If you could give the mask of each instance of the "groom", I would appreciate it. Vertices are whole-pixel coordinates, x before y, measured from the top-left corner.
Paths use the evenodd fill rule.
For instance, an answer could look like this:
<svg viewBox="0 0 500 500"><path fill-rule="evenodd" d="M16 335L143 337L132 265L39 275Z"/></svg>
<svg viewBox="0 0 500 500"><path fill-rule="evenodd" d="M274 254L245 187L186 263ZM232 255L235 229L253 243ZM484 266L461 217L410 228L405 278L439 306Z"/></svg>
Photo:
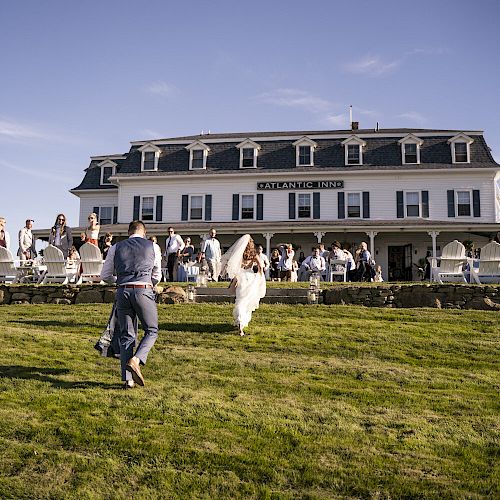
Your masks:
<svg viewBox="0 0 500 500"><path fill-rule="evenodd" d="M108 282L116 282L118 287L116 297L117 316L120 330L120 349L121 371L122 380L126 389L134 387L135 383L144 386L144 381L140 366L145 364L149 353L158 336L158 317L153 286L161 280L161 255L152 242L146 239L146 228L142 221L132 221L129 226L128 232L129 238L116 244L109 249L101 274L101 280ZM137 316L144 330L144 335L134 355L136 336L134 323Z"/></svg>

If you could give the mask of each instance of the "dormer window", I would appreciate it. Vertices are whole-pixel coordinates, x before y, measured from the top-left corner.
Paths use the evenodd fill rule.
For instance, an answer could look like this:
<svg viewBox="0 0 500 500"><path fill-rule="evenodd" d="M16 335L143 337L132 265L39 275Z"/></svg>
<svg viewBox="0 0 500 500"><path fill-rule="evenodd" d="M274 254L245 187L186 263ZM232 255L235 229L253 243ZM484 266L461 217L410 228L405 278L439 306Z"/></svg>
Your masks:
<svg viewBox="0 0 500 500"><path fill-rule="evenodd" d="M158 170L158 163L161 151L161 149L155 145L150 143L147 143L138 149L142 152L141 163L141 171L154 171Z"/></svg>
<svg viewBox="0 0 500 500"><path fill-rule="evenodd" d="M110 185L111 183L108 179L116 173L116 168L117 164L109 160L105 160L97 165L101 168L100 183L102 185Z"/></svg>
<svg viewBox="0 0 500 500"><path fill-rule="evenodd" d="M345 165L363 165L363 149L366 145L366 142L354 135L345 140L341 143L345 149Z"/></svg>
<svg viewBox="0 0 500 500"><path fill-rule="evenodd" d="M409 134L397 142L401 145L402 164L420 164L420 148L423 143L423 140L412 134Z"/></svg>
<svg viewBox="0 0 500 500"><path fill-rule="evenodd" d="M314 151L318 144L305 136L298 140L294 142L293 145L296 149L296 166L314 166Z"/></svg>
<svg viewBox="0 0 500 500"><path fill-rule="evenodd" d="M260 149L260 145L249 139L245 140L236 146L240 151L240 168L257 168L257 160L258 152Z"/></svg>
<svg viewBox="0 0 500 500"><path fill-rule="evenodd" d="M206 169L206 165L208 154L210 148L205 144L200 141L196 141L185 147L190 152L189 169L192 170L199 170Z"/></svg>
<svg viewBox="0 0 500 500"><path fill-rule="evenodd" d="M464 134L459 134L448 140L451 148L452 163L470 163L470 146L474 140L468 136Z"/></svg>

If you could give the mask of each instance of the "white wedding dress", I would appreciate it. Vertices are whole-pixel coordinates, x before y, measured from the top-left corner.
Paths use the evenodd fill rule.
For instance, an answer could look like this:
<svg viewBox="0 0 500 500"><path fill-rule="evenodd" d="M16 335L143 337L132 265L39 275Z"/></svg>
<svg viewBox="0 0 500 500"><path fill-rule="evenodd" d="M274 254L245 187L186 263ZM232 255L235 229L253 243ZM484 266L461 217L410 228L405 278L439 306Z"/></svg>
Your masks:
<svg viewBox="0 0 500 500"><path fill-rule="evenodd" d="M248 326L253 312L259 307L260 299L264 297L266 293L266 282L264 273L254 272L252 268L242 268L242 262L243 254L250 239L250 234L245 234L235 242L232 246L222 257L221 267L222 269L221 274L229 276L230 280L236 278L237 282L236 287L236 296L233 314L235 325L239 327L240 331L244 328Z"/></svg>

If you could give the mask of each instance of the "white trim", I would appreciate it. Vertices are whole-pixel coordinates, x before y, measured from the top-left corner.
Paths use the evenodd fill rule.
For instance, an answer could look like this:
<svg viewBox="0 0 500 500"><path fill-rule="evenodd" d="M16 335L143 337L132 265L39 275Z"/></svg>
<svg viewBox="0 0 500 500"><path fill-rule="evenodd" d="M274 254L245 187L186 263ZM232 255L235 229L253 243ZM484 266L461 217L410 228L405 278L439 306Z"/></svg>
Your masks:
<svg viewBox="0 0 500 500"><path fill-rule="evenodd" d="M401 145L401 151L402 163L403 165L412 164L420 164L420 148L424 141L415 135L413 134L409 134L397 142ZM406 156L405 149L407 144L416 144L416 162L406 162Z"/></svg>
<svg viewBox="0 0 500 500"><path fill-rule="evenodd" d="M239 193L239 220L242 221L247 221L256 220L256 213L257 209L256 204L256 198L257 192L253 193ZM243 218L242 215L243 205L242 207L243 196L252 196L253 202L253 217L251 218Z"/></svg>
<svg viewBox="0 0 500 500"><path fill-rule="evenodd" d="M344 158L344 162L345 166L363 165L363 149L366 145L366 142L356 135L352 135L340 143L344 147L345 153ZM352 145L354 144L358 145L359 151L359 163L348 163L348 146Z"/></svg>
<svg viewBox="0 0 500 500"><path fill-rule="evenodd" d="M193 139L184 139L167 138L148 141L130 141L130 144L134 146L149 143L157 145L176 144L180 145L185 144L189 145L193 143ZM258 137L254 137L250 134L248 137L250 140L262 142L267 141L295 141L305 136L294 135L292 134L284 136L273 136L273 135ZM365 133L359 130L358 135L367 138L401 138L406 136L409 132L387 133L382 129L378 132ZM310 133L307 137L312 140L349 138L353 134L350 132L328 133L320 133ZM452 137L456 135L457 131L441 131L437 130L432 132L417 132L419 137ZM204 144L230 143L234 142L237 143L241 142L242 137L237 138L233 137L212 139L208 137L204 137ZM477 131L464 131L463 133L469 136L479 136L484 135L484 131L479 130Z"/></svg>
<svg viewBox="0 0 500 500"><path fill-rule="evenodd" d="M291 144L295 147L296 153L296 167L314 166L314 153L316 146L317 148L317 143L312 140L306 136L302 136L301 138ZM310 147L310 164L300 164L300 147Z"/></svg>
<svg viewBox="0 0 500 500"><path fill-rule="evenodd" d="M455 218L464 219L474 218L473 195L473 189L471 188L455 188L454 190L455 212ZM469 199L470 215L459 215L458 210L458 192L468 192L469 194Z"/></svg>
<svg viewBox="0 0 500 500"><path fill-rule="evenodd" d="M239 149L240 156L239 167L240 169L257 168L257 162L258 152L261 148L260 145L248 139L235 146ZM249 149L253 150L253 163L251 167L243 166L244 153L242 152L246 149Z"/></svg>
<svg viewBox="0 0 500 500"><path fill-rule="evenodd" d="M239 149L244 148L251 148L260 150L261 148L261 146L257 143L248 138L246 139L235 146L235 147Z"/></svg>
<svg viewBox="0 0 500 500"><path fill-rule="evenodd" d="M141 171L158 171L158 166L159 158L161 151L161 149L155 145L151 143L147 143L138 149L141 153ZM144 168L145 158L145 153L154 153L154 164L153 169L149 169L145 170Z"/></svg>
<svg viewBox="0 0 500 500"><path fill-rule="evenodd" d="M350 219L359 220L364 219L363 214L363 196L362 191L344 191L344 203L345 219ZM360 213L359 217L349 216L348 206L348 195L351 194L358 194L359 196L359 209L360 209L359 213Z"/></svg>
<svg viewBox="0 0 500 500"><path fill-rule="evenodd" d="M465 164L470 163L470 145L475 141L465 133L460 133L447 140L451 147L452 163L455 164ZM466 143L467 162L457 162L456 159L455 145L458 143Z"/></svg>
<svg viewBox="0 0 500 500"><path fill-rule="evenodd" d="M422 199L421 190L404 190L403 193L403 200L404 218L407 219L421 219L422 217ZM418 211L419 211L418 215L414 216L412 216L408 215L407 210L408 205L407 198L407 194L410 193L417 193L418 197Z"/></svg>
<svg viewBox="0 0 500 500"><path fill-rule="evenodd" d="M100 185L112 185L112 182L110 180L111 176L112 177L116 174L116 170L117 164L114 162L108 159L106 159L98 164L98 166L101 170L100 175ZM113 170L110 176L108 176L108 182L104 182L104 169L109 167Z"/></svg>
<svg viewBox="0 0 500 500"><path fill-rule="evenodd" d="M206 170L206 166L208 154L210 150L209 146L200 141L190 142L185 148L189 151L190 156L189 157L189 170ZM202 168L193 168L192 163L193 165L193 151L203 151L203 164Z"/></svg>
<svg viewBox="0 0 500 500"><path fill-rule="evenodd" d="M300 192L296 192L296 205L295 209L296 220L313 220L313 192L302 192L298 191ZM310 210L310 216L308 217L299 217L299 195L308 195L309 197L310 202L309 206Z"/></svg>
<svg viewBox="0 0 500 500"><path fill-rule="evenodd" d="M126 155L118 154L114 155L103 155L91 156L90 159L94 161L110 159L126 159L127 157Z"/></svg>
<svg viewBox="0 0 500 500"><path fill-rule="evenodd" d="M205 194L189 194L188 197L188 221L193 221L195 222L200 221L204 221L205 213ZM202 201L201 206L201 218L197 219L193 219L191 216L192 205L192 201L191 201L193 197L201 197Z"/></svg>
<svg viewBox="0 0 500 500"><path fill-rule="evenodd" d="M156 220L156 201L157 195L152 194L148 194L146 195L140 195L139 214L140 220L144 220L147 222L155 222ZM153 217L151 220L147 219L144 219L143 214L143 202L144 198L153 198Z"/></svg>

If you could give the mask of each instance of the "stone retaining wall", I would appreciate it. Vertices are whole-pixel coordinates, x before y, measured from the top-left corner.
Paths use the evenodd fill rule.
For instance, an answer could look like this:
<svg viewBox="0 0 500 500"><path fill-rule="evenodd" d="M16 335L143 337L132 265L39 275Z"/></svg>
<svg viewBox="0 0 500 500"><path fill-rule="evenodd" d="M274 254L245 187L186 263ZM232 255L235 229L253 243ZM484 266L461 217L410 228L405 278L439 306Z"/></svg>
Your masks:
<svg viewBox="0 0 500 500"><path fill-rule="evenodd" d="M387 284L373 285L339 284L323 290L323 304L349 304L373 307L389 307L402 308L423 307L469 309L500 310L500 285L419 284ZM105 285L0 285L0 304L37 304L42 303L65 304L96 303L113 303L116 292L116 288ZM185 291L180 287L173 286L162 290L158 297L159 303L181 303L186 301ZM281 297L288 293L292 296L296 289L281 289L275 302L285 302ZM228 300L224 295L220 295L220 300L212 300L224 302ZM272 302L272 293L265 302Z"/></svg>

